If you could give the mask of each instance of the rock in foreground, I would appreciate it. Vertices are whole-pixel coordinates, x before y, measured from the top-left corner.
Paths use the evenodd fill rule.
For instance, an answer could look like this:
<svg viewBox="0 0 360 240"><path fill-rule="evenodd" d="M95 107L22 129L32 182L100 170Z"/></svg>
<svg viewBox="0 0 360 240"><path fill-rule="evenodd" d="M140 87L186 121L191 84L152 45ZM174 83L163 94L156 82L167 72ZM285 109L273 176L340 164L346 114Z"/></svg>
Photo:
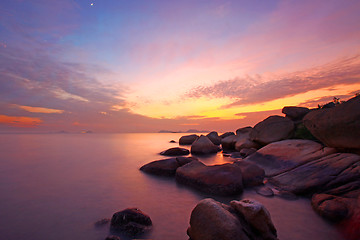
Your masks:
<svg viewBox="0 0 360 240"><path fill-rule="evenodd" d="M196 161L192 161L192 162L181 167L176 170L176 181L194 188L203 192L218 195L235 195L241 193L243 189L242 177L241 172L241 168L233 164L225 164L221 165L207 166L200 162Z"/></svg>
<svg viewBox="0 0 360 240"><path fill-rule="evenodd" d="M152 223L150 217L137 208L129 208L122 211L114 213L111 220L111 227L116 230L123 232L128 235L131 236L135 236L139 234L143 233L151 229Z"/></svg>
<svg viewBox="0 0 360 240"><path fill-rule="evenodd" d="M208 137L202 135L192 144L191 149L191 153L194 154L204 154L217 153L219 150L220 152L220 147L216 146Z"/></svg>
<svg viewBox="0 0 360 240"><path fill-rule="evenodd" d="M172 148L171 148L161 152L160 155L171 156L175 156L188 155L190 153L188 149L176 147Z"/></svg>
<svg viewBox="0 0 360 240"><path fill-rule="evenodd" d="M198 203L191 213L190 226L188 229L188 234L191 240L262 240L264 239L273 240L277 239L276 235L276 231L271 221L268 211L259 203L250 200L236 201L232 201L230 206L218 202L212 199L204 199Z"/></svg>

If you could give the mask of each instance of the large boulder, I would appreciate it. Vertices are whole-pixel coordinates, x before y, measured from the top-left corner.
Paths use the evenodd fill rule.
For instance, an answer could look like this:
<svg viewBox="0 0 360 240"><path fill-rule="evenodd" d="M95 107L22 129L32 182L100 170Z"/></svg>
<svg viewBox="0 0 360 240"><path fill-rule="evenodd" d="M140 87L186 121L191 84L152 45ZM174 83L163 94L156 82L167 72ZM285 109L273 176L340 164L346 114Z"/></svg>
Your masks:
<svg viewBox="0 0 360 240"><path fill-rule="evenodd" d="M234 132L226 132L220 135L221 140L222 139L229 136L234 135L235 135Z"/></svg>
<svg viewBox="0 0 360 240"><path fill-rule="evenodd" d="M196 140L200 137L199 136L195 134L190 134L192 135L188 135L182 136L179 140L179 144L182 145L190 145Z"/></svg>
<svg viewBox="0 0 360 240"><path fill-rule="evenodd" d="M192 157L178 157L174 158L170 158L161 160L154 161L144 165L139 169L142 171L150 174L164 176L174 176L177 168L186 164L196 159Z"/></svg>
<svg viewBox="0 0 360 240"><path fill-rule="evenodd" d="M279 116L274 115L269 117L255 125L253 129L250 134L250 140L260 143L258 144L266 145L270 143L282 140L292 138L295 127L294 122L287 118Z"/></svg>
<svg viewBox="0 0 360 240"><path fill-rule="evenodd" d="M301 120L306 114L310 112L311 111L307 108L305 107L287 106L286 106L282 109L282 113L284 113L286 117L287 117L294 121Z"/></svg>
<svg viewBox="0 0 360 240"><path fill-rule="evenodd" d="M244 187L250 187L260 185L262 186L265 175L265 173L263 169L257 165L253 163L248 161L244 161L240 160L233 163L239 167L240 167L242 175L242 179Z"/></svg>
<svg viewBox="0 0 360 240"><path fill-rule="evenodd" d="M249 148L253 147L252 142L249 138L252 128L250 127L243 127L245 128L241 128L237 129L236 133L238 134L234 135L231 135L222 139L221 142L223 149L230 150L235 150L236 144L238 141L239 143L237 147L237 151L240 151L241 148ZM257 147L257 145L254 146Z"/></svg>
<svg viewBox="0 0 360 240"><path fill-rule="evenodd" d="M201 135L191 146L191 153L194 154L205 154L216 153L221 150L220 149L220 148L214 144L213 143L209 138L203 135Z"/></svg>
<svg viewBox="0 0 360 240"><path fill-rule="evenodd" d="M191 240L265 240L277 240L276 231L273 224L272 224L269 212L259 203L251 200L233 201L228 205L222 204L212 199L204 199L198 203L191 213L190 226L187 231Z"/></svg>
<svg viewBox="0 0 360 240"><path fill-rule="evenodd" d="M131 236L134 236L145 232L151 229L152 223L152 222L149 216L140 210L136 208L127 208L127 209L114 213L111 220L110 224L112 229L117 230L123 232Z"/></svg>
<svg viewBox="0 0 360 240"><path fill-rule="evenodd" d="M227 164L219 165L207 166L202 163L198 161L193 161L181 167L176 170L176 178L177 182L187 185L203 192L218 195L235 195L241 193L243 189L242 177L241 172L242 174L241 168L234 164Z"/></svg>
<svg viewBox="0 0 360 240"><path fill-rule="evenodd" d="M272 177L269 181L273 184L284 190L297 194L305 194L319 192L338 185L340 183L344 184L357 179L360 175L359 167L360 161L360 156L355 154L347 153L335 153L307 163L297 167L280 175ZM348 172L354 169L358 170L345 176L341 174L345 171ZM341 177L341 182L336 178Z"/></svg>
<svg viewBox="0 0 360 240"><path fill-rule="evenodd" d="M321 157L326 156L335 152L335 149L323 147L322 145L316 142L309 140L282 140L284 141L275 142L268 145L258 150L258 151L244 159L246 161L250 161L255 163L265 170L265 176L274 176L297 167L308 162L321 158Z"/></svg>
<svg viewBox="0 0 360 240"><path fill-rule="evenodd" d="M187 155L190 153L188 149L176 147L172 148L171 148L161 152L160 155L172 156L176 156Z"/></svg>
<svg viewBox="0 0 360 240"><path fill-rule="evenodd" d="M349 208L344 198L335 196L334 195L324 194L314 194L311 200L311 204L314 210L321 216L327 219L334 221L340 221L348 217L349 213Z"/></svg>
<svg viewBox="0 0 360 240"><path fill-rule="evenodd" d="M237 141L237 140L242 139L242 137L237 135L231 135L229 136L228 136L222 139L221 142L222 148L225 150L235 150L235 145Z"/></svg>
<svg viewBox="0 0 360 240"><path fill-rule="evenodd" d="M236 130L236 135L241 135L245 136L246 135L248 137L253 128L249 126L247 127L240 128Z"/></svg>
<svg viewBox="0 0 360 240"><path fill-rule="evenodd" d="M356 149L360 149L360 142L359 138L360 134L360 96L357 96L344 103L340 104L333 108L314 110L306 115L303 120L305 127L318 139L328 146L336 148Z"/></svg>
<svg viewBox="0 0 360 240"><path fill-rule="evenodd" d="M242 138L238 139L235 143L235 150L237 151L241 151L243 149L247 149L254 148L256 149L260 147L256 142L249 140L251 139L245 138Z"/></svg>
<svg viewBox="0 0 360 240"><path fill-rule="evenodd" d="M211 132L210 133L206 135L211 141L212 143L216 145L220 145L221 143L221 137L219 137L217 132L213 131Z"/></svg>
<svg viewBox="0 0 360 240"><path fill-rule="evenodd" d="M277 232L272 222L270 214L266 208L260 203L254 200L249 200L245 200L237 201L234 200L230 202L230 206L234 208L238 212L242 215L246 222L248 222L251 226L251 227L257 231L262 239L266 239L268 240L273 239L277 239Z"/></svg>

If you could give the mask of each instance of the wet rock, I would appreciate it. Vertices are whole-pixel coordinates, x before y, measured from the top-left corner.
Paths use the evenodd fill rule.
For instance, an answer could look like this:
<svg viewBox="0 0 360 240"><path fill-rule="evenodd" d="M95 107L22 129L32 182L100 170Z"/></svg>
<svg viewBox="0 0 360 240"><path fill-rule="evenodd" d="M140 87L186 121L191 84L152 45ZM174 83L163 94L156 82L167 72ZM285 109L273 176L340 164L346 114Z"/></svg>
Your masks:
<svg viewBox="0 0 360 240"><path fill-rule="evenodd" d="M203 135L201 135L191 146L191 153L194 154L205 154L216 153L221 150L220 149L220 148L211 142L209 138Z"/></svg>
<svg viewBox="0 0 360 240"><path fill-rule="evenodd" d="M261 185L263 182L265 174L264 170L255 164L251 162L246 162L241 160L239 161L234 162L234 165L237 165L241 170L242 179L244 187L249 187Z"/></svg>
<svg viewBox="0 0 360 240"><path fill-rule="evenodd" d="M360 95L351 99L346 102L329 109L321 109L312 111L305 116L303 120L305 126L314 136L325 144L330 147L339 148L360 149L360 143L359 139L360 133Z"/></svg>
<svg viewBox="0 0 360 240"><path fill-rule="evenodd" d="M181 167L176 170L176 181L183 184L187 185L201 191L212 194L219 195L235 195L241 193L243 189L241 170L241 168L233 164L225 164L221 165L207 166L202 163L198 161L193 161Z"/></svg>
<svg viewBox="0 0 360 240"><path fill-rule="evenodd" d="M244 148L239 151L241 152L239 152L242 157L245 158L251 155L257 151L257 149L253 148Z"/></svg>
<svg viewBox="0 0 360 240"><path fill-rule="evenodd" d="M125 233L130 236L134 236L145 232L151 229L152 223L150 217L137 208L129 208L122 211L114 213L111 220L111 227L115 230L117 230Z"/></svg>
<svg viewBox="0 0 360 240"><path fill-rule="evenodd" d="M272 222L270 214L266 208L260 203L254 200L247 200L235 201L235 200L230 202L230 206L240 213L244 218L251 226L253 228L257 231L262 239L277 239L277 232Z"/></svg>
<svg viewBox="0 0 360 240"><path fill-rule="evenodd" d="M287 118L279 116L271 116L255 125L253 129L250 134L250 140L258 143L264 145L274 142L291 138L293 134L295 127L293 121Z"/></svg>
<svg viewBox="0 0 360 240"><path fill-rule="evenodd" d="M200 137L199 136L195 134L190 134L192 135L188 135L182 136L179 140L179 144L182 145L190 145L196 140Z"/></svg>
<svg viewBox="0 0 360 240"><path fill-rule="evenodd" d="M326 156L335 152L337 150L330 148L325 148L320 144L316 142L309 140L282 140L284 141L275 142L268 145L260 149L255 153L251 155L244 159L246 161L250 161L258 165L265 170L265 176L274 176L284 172L288 171L306 163L320 158Z"/></svg>
<svg viewBox="0 0 360 240"><path fill-rule="evenodd" d="M173 156L188 155L190 153L188 149L176 147L172 148L171 148L161 152L160 155Z"/></svg>
<svg viewBox="0 0 360 240"><path fill-rule="evenodd" d="M166 159L154 161L147 164L141 167L140 170L147 173L156 175L165 176L174 176L177 168L180 167L180 166L176 158L168 158L170 159Z"/></svg>
<svg viewBox="0 0 360 240"><path fill-rule="evenodd" d="M256 189L256 193L258 193L260 195L267 197L272 197L274 196L274 192L273 191L270 187L264 186L261 187Z"/></svg>
<svg viewBox="0 0 360 240"><path fill-rule="evenodd" d="M285 106L282 110L282 114L283 112L286 116L287 117L294 121L299 120L301 120L306 114L310 112L310 110L308 108L304 107L288 106Z"/></svg>
<svg viewBox="0 0 360 240"><path fill-rule="evenodd" d="M219 137L217 132L213 131L206 135L214 145L220 145L221 143L221 138Z"/></svg>
<svg viewBox="0 0 360 240"><path fill-rule="evenodd" d="M344 198L335 196L334 195L324 194L314 194L311 200L311 204L314 210L321 216L332 221L340 221L348 217L349 213L349 208Z"/></svg>
<svg viewBox="0 0 360 240"><path fill-rule="evenodd" d="M236 134L232 132L226 132L220 135L221 140L222 139L229 136L234 135Z"/></svg>
<svg viewBox="0 0 360 240"><path fill-rule="evenodd" d="M326 190L325 187L330 188L334 186L334 183L339 183L338 176L342 178L342 183L345 183L354 180L356 173L352 176L345 176L342 174L344 171L349 172L359 165L360 157L359 155L347 153L335 153L302 165L295 168L280 175L270 178L268 181L284 190L297 194L304 194L313 193ZM358 171L356 176L360 176L360 172Z"/></svg>
<svg viewBox="0 0 360 240"><path fill-rule="evenodd" d="M192 211L190 219L190 226L187 232L191 240L250 240L243 228L242 224L237 216L229 211L227 207L220 203L212 199L204 199L198 203L196 207Z"/></svg>
<svg viewBox="0 0 360 240"><path fill-rule="evenodd" d="M176 160L180 167L181 166L182 166L193 161L198 161L198 159L197 158L192 156L193 157L186 157L178 156L180 157L176 157Z"/></svg>

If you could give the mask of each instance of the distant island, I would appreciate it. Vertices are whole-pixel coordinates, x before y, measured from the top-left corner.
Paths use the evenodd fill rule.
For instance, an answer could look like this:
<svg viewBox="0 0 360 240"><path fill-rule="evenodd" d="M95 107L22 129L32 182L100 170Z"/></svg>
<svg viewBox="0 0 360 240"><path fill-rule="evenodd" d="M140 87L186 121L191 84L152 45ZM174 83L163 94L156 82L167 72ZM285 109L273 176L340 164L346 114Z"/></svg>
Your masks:
<svg viewBox="0 0 360 240"><path fill-rule="evenodd" d="M207 130L200 130L194 129L190 129L186 131L177 131L165 130L161 130L157 133L199 133L210 132Z"/></svg>

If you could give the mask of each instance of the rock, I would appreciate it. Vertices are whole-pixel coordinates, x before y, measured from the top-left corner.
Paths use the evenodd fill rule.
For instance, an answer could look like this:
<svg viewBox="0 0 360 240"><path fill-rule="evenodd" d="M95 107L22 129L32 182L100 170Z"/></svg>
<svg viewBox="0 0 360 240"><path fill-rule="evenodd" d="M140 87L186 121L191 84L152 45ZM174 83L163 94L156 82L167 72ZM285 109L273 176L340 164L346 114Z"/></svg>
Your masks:
<svg viewBox="0 0 360 240"><path fill-rule="evenodd" d="M179 144L182 145L190 145L196 140L200 137L199 136L195 134L190 134L192 135L188 135L182 136L179 140Z"/></svg>
<svg viewBox="0 0 360 240"><path fill-rule="evenodd" d="M257 149L253 148L244 148L239 151L241 152L239 152L242 157L245 158L251 155L257 151Z"/></svg>
<svg viewBox="0 0 360 240"><path fill-rule="evenodd" d="M359 138L360 134L360 95L351 99L346 102L329 109L321 109L312 111L305 116L303 120L305 126L313 135L327 146L336 148L355 149L360 149L360 142Z"/></svg>
<svg viewBox="0 0 360 240"><path fill-rule="evenodd" d="M248 187L257 186L263 184L263 182L265 174L264 170L255 164L251 162L246 162L241 160L239 161L234 162L234 165L237 165L241 170L242 179L244 187Z"/></svg>
<svg viewBox="0 0 360 240"><path fill-rule="evenodd" d="M343 198L332 195L326 194L314 194L311 200L311 204L314 210L321 216L332 221L340 221L348 217L349 213L348 206L346 202Z"/></svg>
<svg viewBox="0 0 360 240"><path fill-rule="evenodd" d="M241 135L248 137L253 128L249 126L247 127L240 128L236 130L236 135L242 136Z"/></svg>
<svg viewBox="0 0 360 240"><path fill-rule="evenodd" d="M323 109L333 108L337 106L336 105L334 102L330 102L322 106L322 110Z"/></svg>
<svg viewBox="0 0 360 240"><path fill-rule="evenodd" d="M236 135L232 132L226 132L220 135L221 140L222 139L229 136L234 135Z"/></svg>
<svg viewBox="0 0 360 240"><path fill-rule="evenodd" d="M160 160L154 161L147 164L146 164L140 168L140 170L150 174L162 176L174 176L177 168L186 164L197 159L193 157L177 157L175 158L171 158Z"/></svg>
<svg viewBox="0 0 360 240"><path fill-rule="evenodd" d="M220 145L221 143L221 138L219 137L217 132L213 131L206 135L214 145Z"/></svg>
<svg viewBox="0 0 360 240"><path fill-rule="evenodd" d="M109 236L104 239L107 240L120 240L122 239L118 236L112 235Z"/></svg>
<svg viewBox="0 0 360 240"><path fill-rule="evenodd" d="M273 239L277 239L277 232L272 222L270 214L266 208L260 203L254 200L246 200L236 201L234 200L230 202L230 206L232 207L243 216L246 221L258 232L262 239L266 239L270 240Z"/></svg>
<svg viewBox="0 0 360 240"><path fill-rule="evenodd" d="M283 112L286 116L287 117L294 121L299 120L301 120L306 114L310 112L310 110L308 108L304 107L288 106L285 106L282 110L282 114Z"/></svg>
<svg viewBox="0 0 360 240"><path fill-rule="evenodd" d="M198 203L196 207L192 211L190 219L190 226L187 232L191 240L250 240L243 228L242 224L237 216L229 211L226 206L212 199L204 199Z"/></svg>
<svg viewBox="0 0 360 240"><path fill-rule="evenodd" d="M101 219L96 222L95 223L94 225L98 227L108 224L110 221L110 219L106 218L102 218L104 219Z"/></svg>
<svg viewBox="0 0 360 240"><path fill-rule="evenodd" d="M173 156L188 155L190 153L188 149L176 147L172 148L171 148L161 152L160 155Z"/></svg>
<svg viewBox="0 0 360 240"><path fill-rule="evenodd" d="M241 154L240 152L234 152L230 154L230 157L233 158L244 158Z"/></svg>
<svg viewBox="0 0 360 240"><path fill-rule="evenodd" d="M235 195L241 193L243 189L241 170L241 168L233 164L225 164L221 165L207 166L202 163L198 161L193 161L181 167L176 170L176 181L183 184L187 185L201 191L212 194L219 195Z"/></svg>
<svg viewBox="0 0 360 240"><path fill-rule="evenodd" d="M282 140L284 141L275 142L268 145L260 149L255 153L251 155L244 159L246 161L250 161L255 163L265 170L265 176L274 176L297 167L308 162L315 160L333 153L335 152L335 149L325 148L320 144L316 142L309 140Z"/></svg>
<svg viewBox="0 0 360 240"><path fill-rule="evenodd" d="M154 161L147 164L141 167L140 170L150 174L165 176L174 176L177 168L180 167L176 158L168 158L170 159L166 159Z"/></svg>
<svg viewBox="0 0 360 240"><path fill-rule="evenodd" d="M250 148L254 148L256 149L260 147L259 144L256 143L247 138L240 138L242 139L238 139L235 144L235 149L236 151L240 151L245 148L249 149Z"/></svg>
<svg viewBox="0 0 360 240"><path fill-rule="evenodd" d="M250 134L250 140L258 143L264 145L274 142L282 140L291 138L293 134L295 127L293 121L287 118L279 116L271 116L255 125L253 129Z"/></svg>
<svg viewBox="0 0 360 240"><path fill-rule="evenodd" d="M111 220L111 226L113 229L121 231L131 236L134 236L145 232L151 229L152 223L150 217L137 208L129 208L122 211L114 213Z"/></svg>
<svg viewBox="0 0 360 240"><path fill-rule="evenodd" d="M217 153L220 149L220 148L212 143L209 138L203 135L201 135L191 146L191 153L194 154L204 154Z"/></svg>
<svg viewBox="0 0 360 240"><path fill-rule="evenodd" d="M243 138L236 135L231 135L229 136L228 136L222 139L221 142L222 148L226 150L235 150L235 144L237 140Z"/></svg>
<svg viewBox="0 0 360 240"><path fill-rule="evenodd" d="M256 193L258 193L260 195L267 197L273 197L274 195L274 193L271 188L266 186L262 186L262 187L256 189Z"/></svg>
<svg viewBox="0 0 360 240"><path fill-rule="evenodd" d="M168 142L170 143L176 143L176 141L175 140L171 140L171 141Z"/></svg>
<svg viewBox="0 0 360 240"><path fill-rule="evenodd" d="M355 168L355 169L359 170L358 166L360 159L359 155L347 153L335 153L307 163L297 167L280 175L275 176L269 179L268 181L282 189L297 194L304 194L313 193L326 190L325 187L330 188L338 184L339 182L346 183L354 180L355 175L360 176L360 172L358 171L353 173L353 176L349 175L347 176L343 175L343 172L348 172ZM343 178L339 181L338 177Z"/></svg>
<svg viewBox="0 0 360 240"><path fill-rule="evenodd" d="M291 192L283 190L282 190L275 192L275 195L281 198L288 200L296 200L299 198L296 195Z"/></svg>

